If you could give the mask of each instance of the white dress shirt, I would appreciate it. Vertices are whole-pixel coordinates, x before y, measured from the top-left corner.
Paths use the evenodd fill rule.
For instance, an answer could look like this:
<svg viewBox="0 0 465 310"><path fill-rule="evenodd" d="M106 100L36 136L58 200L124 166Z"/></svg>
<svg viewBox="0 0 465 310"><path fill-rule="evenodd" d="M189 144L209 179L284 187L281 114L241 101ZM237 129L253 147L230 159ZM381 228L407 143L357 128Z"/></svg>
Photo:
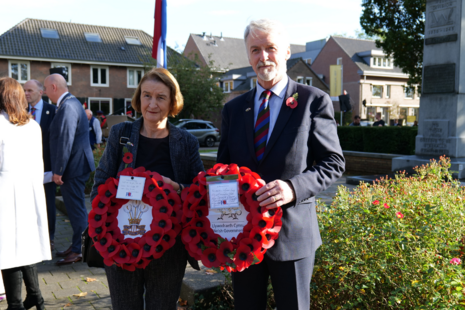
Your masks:
<svg viewBox="0 0 465 310"><path fill-rule="evenodd" d="M61 102L64 97L65 95L66 97L66 93L67 94L70 92L65 92L65 93L61 95L57 102L57 109L59 107Z"/></svg>
<svg viewBox="0 0 465 310"><path fill-rule="evenodd" d="M276 122L287 90L288 84L288 77L286 74L282 80L281 80L270 89L272 95L268 102L270 111L269 128L267 142L269 141L271 134ZM254 103L254 128L258 116L259 108L263 100L262 94L265 89L256 81L256 87L257 89L255 94Z"/></svg>
<svg viewBox="0 0 465 310"><path fill-rule="evenodd" d="M42 111L43 111L43 101L41 98L40 101L33 107L36 109L35 114L35 121L39 124L40 124ZM30 114L32 114L32 110L31 112L32 107L30 104L29 107Z"/></svg>

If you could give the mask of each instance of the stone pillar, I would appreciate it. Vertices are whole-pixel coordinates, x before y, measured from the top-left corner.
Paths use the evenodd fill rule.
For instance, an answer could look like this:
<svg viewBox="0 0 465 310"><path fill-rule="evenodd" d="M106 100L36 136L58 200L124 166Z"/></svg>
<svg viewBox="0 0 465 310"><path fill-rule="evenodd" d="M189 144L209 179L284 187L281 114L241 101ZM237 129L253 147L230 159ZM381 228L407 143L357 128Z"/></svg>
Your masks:
<svg viewBox="0 0 465 310"><path fill-rule="evenodd" d="M425 38L423 64L422 93L420 100L419 125L414 156L404 156L393 159L392 166L393 171L405 170L410 171L412 167L426 163L432 158L437 158L442 155L451 156L452 165L451 170L458 171L458 178L465 178L465 172L463 168L465 164L465 30L465 5L462 4L462 0L426 0Z"/></svg>

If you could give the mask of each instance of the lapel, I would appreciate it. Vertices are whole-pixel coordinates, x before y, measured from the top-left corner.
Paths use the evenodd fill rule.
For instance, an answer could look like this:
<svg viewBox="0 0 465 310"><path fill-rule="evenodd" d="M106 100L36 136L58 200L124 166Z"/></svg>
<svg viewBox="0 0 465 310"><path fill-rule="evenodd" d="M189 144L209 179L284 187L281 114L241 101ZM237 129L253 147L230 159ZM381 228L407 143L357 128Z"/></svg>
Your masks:
<svg viewBox="0 0 465 310"><path fill-rule="evenodd" d="M282 103L281 108L270 138L266 146L264 155L261 161L261 163L263 162L278 139L282 131L285 127L294 109L288 108L285 102L290 97L297 92L297 83L292 80L288 77L288 87Z"/></svg>
<svg viewBox="0 0 465 310"><path fill-rule="evenodd" d="M49 122L50 111L49 113L49 108L45 102L43 102L43 107L41 115L40 125L43 129L45 125L46 124ZM48 115L47 113L48 111Z"/></svg>
<svg viewBox="0 0 465 310"><path fill-rule="evenodd" d="M66 100L74 96L70 95L72 94L68 92L63 98L61 102L60 103L60 104L57 109L60 109Z"/></svg>
<svg viewBox="0 0 465 310"><path fill-rule="evenodd" d="M259 164L255 155L254 138L254 99L256 91L256 87L251 91L249 92L244 104L243 109L246 131L247 142L251 156L253 157L255 164Z"/></svg>

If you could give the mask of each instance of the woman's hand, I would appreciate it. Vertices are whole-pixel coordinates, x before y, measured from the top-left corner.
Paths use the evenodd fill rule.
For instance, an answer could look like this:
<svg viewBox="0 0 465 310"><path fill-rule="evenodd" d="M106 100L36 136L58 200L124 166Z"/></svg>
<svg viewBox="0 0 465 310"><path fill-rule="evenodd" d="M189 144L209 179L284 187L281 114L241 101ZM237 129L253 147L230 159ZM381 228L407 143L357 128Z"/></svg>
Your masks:
<svg viewBox="0 0 465 310"><path fill-rule="evenodd" d="M170 178L162 176L163 180L163 182L166 184L171 184L175 191L178 191L180 187L179 183L172 181Z"/></svg>

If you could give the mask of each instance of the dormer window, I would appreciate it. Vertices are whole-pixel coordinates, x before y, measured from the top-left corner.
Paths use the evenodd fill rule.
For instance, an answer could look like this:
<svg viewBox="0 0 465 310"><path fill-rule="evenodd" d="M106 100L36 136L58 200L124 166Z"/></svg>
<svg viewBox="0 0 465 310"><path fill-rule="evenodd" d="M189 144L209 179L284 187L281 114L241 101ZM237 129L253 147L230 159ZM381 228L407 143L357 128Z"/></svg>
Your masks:
<svg viewBox="0 0 465 310"><path fill-rule="evenodd" d="M102 42L100 35L97 33L84 33L85 37L88 42Z"/></svg>
<svg viewBox="0 0 465 310"><path fill-rule="evenodd" d="M371 66L373 67L390 69L393 68L393 62L390 58L378 57L373 57Z"/></svg>
<svg viewBox="0 0 465 310"><path fill-rule="evenodd" d="M58 31L55 29L41 28L41 34L43 38L52 39L59 39Z"/></svg>
<svg viewBox="0 0 465 310"><path fill-rule="evenodd" d="M126 39L127 44L132 45L141 45L141 44L140 40L136 37L125 36L125 41Z"/></svg>

